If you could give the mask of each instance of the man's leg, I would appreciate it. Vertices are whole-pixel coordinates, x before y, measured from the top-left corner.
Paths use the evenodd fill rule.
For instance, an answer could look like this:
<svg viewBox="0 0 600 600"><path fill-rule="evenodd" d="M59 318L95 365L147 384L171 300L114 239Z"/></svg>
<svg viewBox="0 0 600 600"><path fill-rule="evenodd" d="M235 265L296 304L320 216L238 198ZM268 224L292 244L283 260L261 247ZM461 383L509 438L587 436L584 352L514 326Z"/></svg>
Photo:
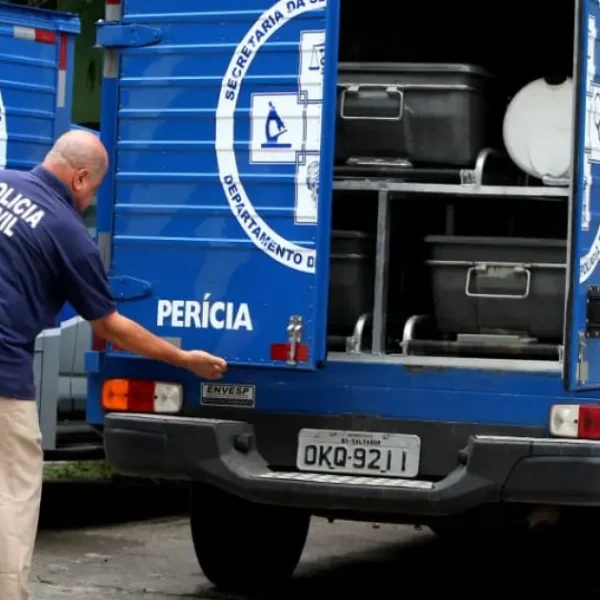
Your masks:
<svg viewBox="0 0 600 600"><path fill-rule="evenodd" d="M41 437L35 401L25 401L0 398L0 600L25 600L29 599L28 588L28 581L38 524L43 474L43 453L41 445Z"/></svg>

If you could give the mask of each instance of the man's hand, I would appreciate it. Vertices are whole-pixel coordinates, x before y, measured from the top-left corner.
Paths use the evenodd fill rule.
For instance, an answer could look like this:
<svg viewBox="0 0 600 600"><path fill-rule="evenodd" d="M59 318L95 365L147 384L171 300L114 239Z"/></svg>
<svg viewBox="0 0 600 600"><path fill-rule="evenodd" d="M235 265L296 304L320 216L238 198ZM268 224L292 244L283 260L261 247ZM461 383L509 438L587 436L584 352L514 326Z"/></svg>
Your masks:
<svg viewBox="0 0 600 600"><path fill-rule="evenodd" d="M220 379L228 367L225 360L203 351L185 351L156 336L137 323L115 312L106 317L95 321L91 321L91 325L95 333L99 336L126 350L149 358L163 361L178 367L186 368L198 376L209 379Z"/></svg>
<svg viewBox="0 0 600 600"><path fill-rule="evenodd" d="M197 375L203 378L210 379L221 379L227 368L227 364L225 360L221 358L199 350L186 352L183 366Z"/></svg>

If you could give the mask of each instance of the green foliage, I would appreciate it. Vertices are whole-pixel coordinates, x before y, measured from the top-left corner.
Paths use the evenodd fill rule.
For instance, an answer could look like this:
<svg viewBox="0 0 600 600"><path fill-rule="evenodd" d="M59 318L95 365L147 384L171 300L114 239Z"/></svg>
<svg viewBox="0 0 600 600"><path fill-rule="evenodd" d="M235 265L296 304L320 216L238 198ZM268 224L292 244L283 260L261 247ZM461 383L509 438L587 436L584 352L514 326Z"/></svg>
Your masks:
<svg viewBox="0 0 600 600"><path fill-rule="evenodd" d="M3 0L15 4L25 6L70 12L80 13L92 5L98 4L103 6L104 0Z"/></svg>
<svg viewBox="0 0 600 600"><path fill-rule="evenodd" d="M44 469L44 481L66 480L73 481L90 481L107 480L113 478L113 472L110 466L104 461L72 461L67 462L50 462L45 464Z"/></svg>
<svg viewBox="0 0 600 600"><path fill-rule="evenodd" d="M8 0L9 4L10 3L26 6L29 6L37 8L42 8L55 9L56 7L57 0Z"/></svg>

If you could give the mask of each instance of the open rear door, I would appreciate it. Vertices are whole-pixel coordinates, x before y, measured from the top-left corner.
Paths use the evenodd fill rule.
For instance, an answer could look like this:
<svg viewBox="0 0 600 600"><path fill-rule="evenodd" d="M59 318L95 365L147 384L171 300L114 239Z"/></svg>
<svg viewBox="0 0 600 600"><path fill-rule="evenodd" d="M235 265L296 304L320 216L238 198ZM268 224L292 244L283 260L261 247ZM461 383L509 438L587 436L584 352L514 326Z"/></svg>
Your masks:
<svg viewBox="0 0 600 600"><path fill-rule="evenodd" d="M326 17L325 0L128 0L124 3L108 0L106 20L98 25L98 44L106 50L102 127L102 138L110 149L113 170L100 194L98 208L98 236L121 312L187 349L201 348L223 355L233 364L313 369L325 355L327 291L333 161L333 114L322 119L324 95L332 98L328 112L335 111L337 33L326 44Z"/></svg>
<svg viewBox="0 0 600 600"><path fill-rule="evenodd" d="M567 303L564 368L564 378L567 389L572 390L600 389L600 270L598 266L600 262L600 53L599 48L600 8L597 0L580 0L578 4L577 69L575 76L577 87L575 142L574 149L575 155L573 179L569 274L570 282Z"/></svg>

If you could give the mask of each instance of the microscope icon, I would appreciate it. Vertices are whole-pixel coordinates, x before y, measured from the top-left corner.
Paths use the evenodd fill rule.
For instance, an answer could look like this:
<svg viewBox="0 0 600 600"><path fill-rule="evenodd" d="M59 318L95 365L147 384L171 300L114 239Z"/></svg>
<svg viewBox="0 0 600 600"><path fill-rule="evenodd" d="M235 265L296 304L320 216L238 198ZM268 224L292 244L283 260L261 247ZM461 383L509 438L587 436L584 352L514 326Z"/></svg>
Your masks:
<svg viewBox="0 0 600 600"><path fill-rule="evenodd" d="M283 121L279 115L273 103L269 101L269 110L265 124L265 135L266 141L260 146L264 149L288 149L292 147L292 143L285 143L279 142L279 138L287 132L287 130ZM277 130L273 131L273 127Z"/></svg>

